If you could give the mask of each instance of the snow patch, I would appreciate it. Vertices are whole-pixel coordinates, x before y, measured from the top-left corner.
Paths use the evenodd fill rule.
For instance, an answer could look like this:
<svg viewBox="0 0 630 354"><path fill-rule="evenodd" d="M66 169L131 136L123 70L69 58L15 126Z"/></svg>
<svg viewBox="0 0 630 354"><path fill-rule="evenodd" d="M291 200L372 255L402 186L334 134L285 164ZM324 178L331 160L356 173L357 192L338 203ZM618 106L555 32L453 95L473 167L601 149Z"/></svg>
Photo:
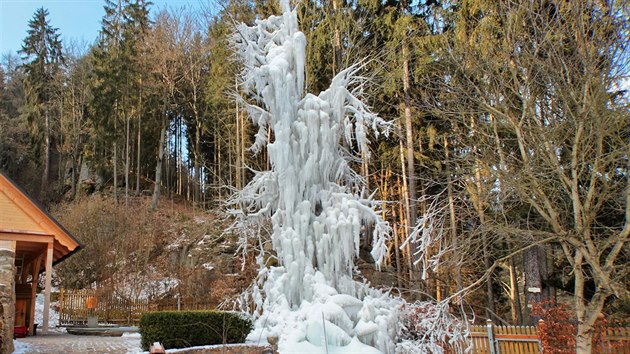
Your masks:
<svg viewBox="0 0 630 354"><path fill-rule="evenodd" d="M209 262L207 263L202 264L202 267L207 270L210 271L214 269L214 267L212 263Z"/></svg>
<svg viewBox="0 0 630 354"><path fill-rule="evenodd" d="M14 349L13 354L24 354L29 353L31 346L31 344L19 341L20 340L13 340L14 345Z"/></svg>
<svg viewBox="0 0 630 354"><path fill-rule="evenodd" d="M40 332L43 327L44 306L44 294L36 294L35 312L34 321L39 327ZM59 307L59 302L50 302L49 315L49 320L48 324L49 330L57 331L64 330L66 328L61 329L61 328L56 327L59 323L59 312L54 309Z"/></svg>

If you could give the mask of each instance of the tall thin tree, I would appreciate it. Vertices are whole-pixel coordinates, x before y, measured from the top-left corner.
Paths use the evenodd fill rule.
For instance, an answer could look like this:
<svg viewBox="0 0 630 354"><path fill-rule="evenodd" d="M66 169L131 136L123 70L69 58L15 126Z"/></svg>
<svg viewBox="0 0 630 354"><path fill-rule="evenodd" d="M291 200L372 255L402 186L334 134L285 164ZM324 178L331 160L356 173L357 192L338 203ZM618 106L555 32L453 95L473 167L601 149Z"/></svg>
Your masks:
<svg viewBox="0 0 630 354"><path fill-rule="evenodd" d="M50 170L53 129L51 122L55 108L54 103L58 95L54 94L59 87L59 78L64 59L62 52L62 45L57 28L51 26L48 19L49 12L42 7L36 10L28 25L27 35L20 51L26 63L24 64L25 76L26 107L29 120L34 128L35 142L39 145L43 143L43 167L40 192L40 199L44 199L47 192Z"/></svg>

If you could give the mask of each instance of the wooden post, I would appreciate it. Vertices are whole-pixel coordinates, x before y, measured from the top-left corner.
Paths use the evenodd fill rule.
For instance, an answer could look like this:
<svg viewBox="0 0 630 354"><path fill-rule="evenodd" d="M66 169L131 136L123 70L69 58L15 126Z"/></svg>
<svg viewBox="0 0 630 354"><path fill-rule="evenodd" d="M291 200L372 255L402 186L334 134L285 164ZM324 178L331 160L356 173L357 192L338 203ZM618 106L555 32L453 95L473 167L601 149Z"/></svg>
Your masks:
<svg viewBox="0 0 630 354"><path fill-rule="evenodd" d="M39 274L43 253L36 257L32 266L32 273L31 296L30 312L29 321L29 325L28 332L31 337L34 333L34 320L36 300L36 296L37 286L39 278Z"/></svg>
<svg viewBox="0 0 630 354"><path fill-rule="evenodd" d="M54 243L50 242L48 245L46 260L46 265L45 270L46 274L45 283L44 302L43 325L42 334L48 334L49 320L50 301L51 289L52 269L53 255L53 247Z"/></svg>

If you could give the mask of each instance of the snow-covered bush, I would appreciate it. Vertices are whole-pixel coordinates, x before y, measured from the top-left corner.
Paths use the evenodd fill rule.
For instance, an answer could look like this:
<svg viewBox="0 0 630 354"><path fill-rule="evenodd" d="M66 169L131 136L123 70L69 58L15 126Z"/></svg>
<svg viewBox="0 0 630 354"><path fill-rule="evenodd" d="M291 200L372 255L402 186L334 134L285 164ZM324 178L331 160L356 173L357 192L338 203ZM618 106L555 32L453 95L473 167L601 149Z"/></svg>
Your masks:
<svg viewBox="0 0 630 354"><path fill-rule="evenodd" d="M466 326L457 318L449 313L448 304L443 302L439 303L424 301L418 301L413 303L406 303L402 305L401 314L400 342L397 346L397 353L414 354L422 354L426 353L439 354L450 352L461 352L469 348L469 333Z"/></svg>

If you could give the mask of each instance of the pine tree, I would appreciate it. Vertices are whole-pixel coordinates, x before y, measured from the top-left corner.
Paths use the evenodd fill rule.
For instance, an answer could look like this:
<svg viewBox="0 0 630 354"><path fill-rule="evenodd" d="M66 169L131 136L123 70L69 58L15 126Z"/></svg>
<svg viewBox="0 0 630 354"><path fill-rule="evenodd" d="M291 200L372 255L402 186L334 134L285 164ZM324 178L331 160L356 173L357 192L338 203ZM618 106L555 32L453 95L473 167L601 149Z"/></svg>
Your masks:
<svg viewBox="0 0 630 354"><path fill-rule="evenodd" d="M53 131L52 122L55 111L54 104L59 88L59 78L64 59L62 53L62 44L59 38L58 29L51 26L47 18L49 14L47 10L43 8L38 8L29 23L28 35L25 39L20 52L26 62L24 68L26 76L24 82L27 101L26 103L28 118L33 125L38 146L43 139L44 167L42 174L40 194L40 199L44 199L47 191L50 171L51 153L53 146Z"/></svg>

